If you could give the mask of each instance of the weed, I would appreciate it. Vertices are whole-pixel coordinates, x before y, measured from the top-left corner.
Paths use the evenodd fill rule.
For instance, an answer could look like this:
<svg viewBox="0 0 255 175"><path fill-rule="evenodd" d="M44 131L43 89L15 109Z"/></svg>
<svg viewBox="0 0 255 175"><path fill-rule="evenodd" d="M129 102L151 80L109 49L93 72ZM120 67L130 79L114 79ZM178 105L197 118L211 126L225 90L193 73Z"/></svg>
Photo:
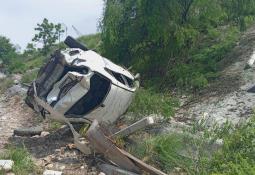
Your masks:
<svg viewBox="0 0 255 175"><path fill-rule="evenodd" d="M30 155L26 149L24 148L20 148L8 147L6 152L1 155L0 156L1 159L9 159L14 161L14 164L12 170L15 174L22 175L26 175L30 173L32 173L36 171L36 167Z"/></svg>

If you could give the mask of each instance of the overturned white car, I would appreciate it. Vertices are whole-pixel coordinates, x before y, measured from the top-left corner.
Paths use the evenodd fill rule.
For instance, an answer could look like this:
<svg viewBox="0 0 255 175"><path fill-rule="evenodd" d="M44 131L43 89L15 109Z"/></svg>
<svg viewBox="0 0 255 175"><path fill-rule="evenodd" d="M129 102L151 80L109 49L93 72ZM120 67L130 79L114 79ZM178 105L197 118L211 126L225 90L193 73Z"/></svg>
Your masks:
<svg viewBox="0 0 255 175"><path fill-rule="evenodd" d="M26 103L31 107L43 115L47 114L47 110L38 104L34 97L36 87L36 93L39 98L48 104L55 110L64 115L67 119L72 117L72 120L83 118L92 121L96 119L103 122L112 123L118 119L127 109L131 102L138 85L135 77L127 70L117 65L93 51L88 49L69 36L64 42L70 47L62 51L56 51L46 65L40 69L38 76L33 85L30 86L27 94Z"/></svg>

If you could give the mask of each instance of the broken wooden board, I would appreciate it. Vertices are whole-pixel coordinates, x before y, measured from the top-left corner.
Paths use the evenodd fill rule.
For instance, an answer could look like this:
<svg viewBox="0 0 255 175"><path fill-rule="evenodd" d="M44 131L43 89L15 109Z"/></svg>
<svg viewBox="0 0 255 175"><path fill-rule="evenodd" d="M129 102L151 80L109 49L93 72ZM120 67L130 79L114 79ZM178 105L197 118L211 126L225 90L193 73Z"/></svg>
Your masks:
<svg viewBox="0 0 255 175"><path fill-rule="evenodd" d="M95 119L91 126L87 132L86 137L92 145L95 150L105 155L105 157L113 162L123 169L133 172L138 173L142 170L155 175L166 175L166 174L159 170L147 164L123 150L117 147L109 137L105 136L98 122Z"/></svg>
<svg viewBox="0 0 255 175"><path fill-rule="evenodd" d="M153 117L146 117L142 119L127 127L121 130L110 136L112 138L124 137L129 135L148 126L154 124L154 120Z"/></svg>
<svg viewBox="0 0 255 175"><path fill-rule="evenodd" d="M118 148L119 150L131 160L135 163L135 165L142 169L143 170L153 175L168 175L163 172L145 163L141 160L137 158L129 153L123 150Z"/></svg>
<svg viewBox="0 0 255 175"><path fill-rule="evenodd" d="M86 134L86 138L87 138L94 149L100 153L104 154L106 158L112 161L124 169L129 171L139 173L140 171L138 167L134 165L134 164L131 160L121 153L121 152L114 144L111 140L106 137L101 129L97 120L94 120L92 124L88 130Z"/></svg>

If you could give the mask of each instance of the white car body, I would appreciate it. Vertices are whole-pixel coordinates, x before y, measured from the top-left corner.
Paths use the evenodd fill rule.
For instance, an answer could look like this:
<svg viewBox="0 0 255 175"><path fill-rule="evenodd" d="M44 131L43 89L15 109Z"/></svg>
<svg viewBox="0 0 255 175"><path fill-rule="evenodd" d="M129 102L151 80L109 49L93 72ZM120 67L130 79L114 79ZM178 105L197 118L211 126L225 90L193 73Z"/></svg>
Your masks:
<svg viewBox="0 0 255 175"><path fill-rule="evenodd" d="M53 86L44 99L44 101L52 106L52 108L65 115L66 118L83 118L91 120L96 119L99 121L107 123L114 123L120 116L124 114L131 103L135 92L138 86L133 75L127 70L115 64L109 60L103 57L91 50L86 51L76 48L68 48L60 52L62 56L61 60L62 64L73 67L81 68L87 71L80 72L73 70L68 71L59 81L55 82ZM46 81L43 85L44 85L51 81Z"/></svg>

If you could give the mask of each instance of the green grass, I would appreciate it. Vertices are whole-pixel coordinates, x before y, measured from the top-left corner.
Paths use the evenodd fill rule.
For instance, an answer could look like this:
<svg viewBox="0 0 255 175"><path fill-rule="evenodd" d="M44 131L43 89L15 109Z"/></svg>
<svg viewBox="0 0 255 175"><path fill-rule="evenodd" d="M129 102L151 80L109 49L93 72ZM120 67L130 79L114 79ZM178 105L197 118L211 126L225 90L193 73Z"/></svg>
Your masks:
<svg viewBox="0 0 255 175"><path fill-rule="evenodd" d="M132 113L136 115L141 117L145 115L154 114L161 114L165 119L169 118L174 115L175 108L178 107L178 101L172 97L168 94L155 93L154 91L143 89L139 89L136 93L136 95L131 105L128 110L129 113Z"/></svg>
<svg viewBox="0 0 255 175"><path fill-rule="evenodd" d="M36 171L36 167L31 157L31 156L25 148L20 148L8 147L7 151L4 153L0 155L0 159L9 159L14 161L14 165L12 169L12 173L13 172L18 175L28 175L29 173L33 173ZM1 171L0 173L1 175Z"/></svg>
<svg viewBox="0 0 255 175"><path fill-rule="evenodd" d="M37 75L37 71L35 70L33 71L29 71L23 74L21 81L23 83L30 84L34 79L35 81L35 79Z"/></svg>
<svg viewBox="0 0 255 175"><path fill-rule="evenodd" d="M48 130L51 131L55 131L62 127L63 125L63 124L57 121L51 120L49 120L48 125Z"/></svg>

